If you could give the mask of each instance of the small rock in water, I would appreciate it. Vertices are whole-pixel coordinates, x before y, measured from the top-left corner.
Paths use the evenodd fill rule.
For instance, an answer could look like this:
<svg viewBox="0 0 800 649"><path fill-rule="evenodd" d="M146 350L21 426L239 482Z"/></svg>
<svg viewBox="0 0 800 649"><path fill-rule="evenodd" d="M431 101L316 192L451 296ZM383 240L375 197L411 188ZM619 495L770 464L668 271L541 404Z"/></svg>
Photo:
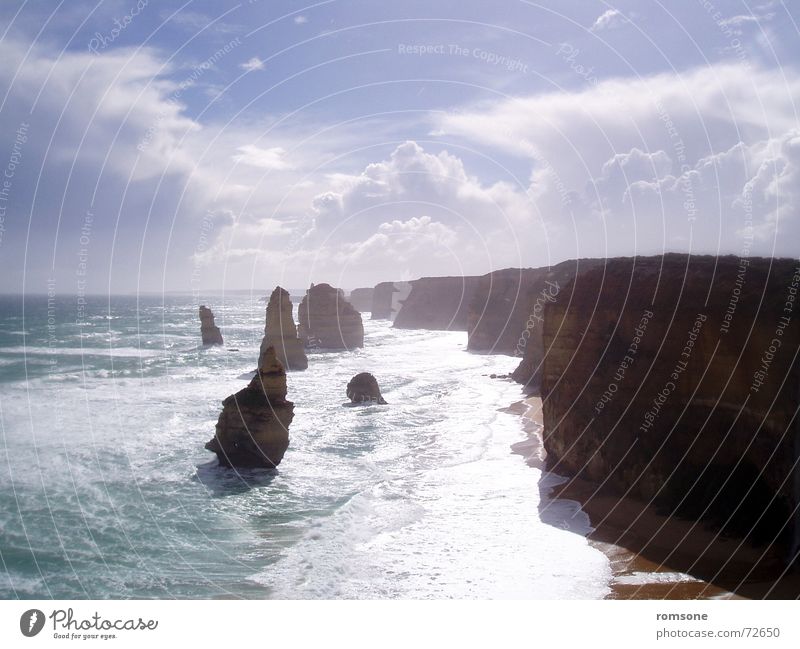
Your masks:
<svg viewBox="0 0 800 649"><path fill-rule="evenodd" d="M347 385L346 394L353 404L368 403L376 403L382 405L388 404L383 398L380 391L377 380L371 373L363 372L354 376Z"/></svg>

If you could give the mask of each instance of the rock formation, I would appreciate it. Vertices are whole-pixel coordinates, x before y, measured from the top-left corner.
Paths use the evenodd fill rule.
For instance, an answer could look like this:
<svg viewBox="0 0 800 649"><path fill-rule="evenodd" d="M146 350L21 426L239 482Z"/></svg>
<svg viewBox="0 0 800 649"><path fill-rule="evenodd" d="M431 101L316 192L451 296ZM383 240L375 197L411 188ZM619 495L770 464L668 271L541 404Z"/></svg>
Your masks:
<svg viewBox="0 0 800 649"><path fill-rule="evenodd" d="M223 345L223 339L219 328L215 325L213 311L204 305L199 306L199 315L201 323L201 336L203 345Z"/></svg>
<svg viewBox="0 0 800 649"><path fill-rule="evenodd" d="M548 269L522 269L510 268L492 272L480 278L468 311L468 350L474 351L503 354L513 354L521 348L519 341L529 316L528 292L531 285L541 283L541 279L546 275Z"/></svg>
<svg viewBox="0 0 800 649"><path fill-rule="evenodd" d="M326 349L352 349L363 346L364 338L363 322L360 314L344 297L344 292L325 283L311 286L299 306L298 319L298 333L306 347L316 347Z"/></svg>
<svg viewBox="0 0 800 649"><path fill-rule="evenodd" d="M728 536L736 536L771 550L765 556L785 564L796 564L800 543L800 432L797 414L800 397L799 328L800 310L800 269L796 260L670 256L608 260L606 266L581 274L569 299L546 303L543 327L544 359L542 382L545 445L551 470L587 480L608 492L654 503L663 514L702 522ZM675 552L698 552L684 544Z"/></svg>
<svg viewBox="0 0 800 649"><path fill-rule="evenodd" d="M375 286L373 293L371 319L383 319L394 320L402 305L402 303L408 296L411 290L411 282L382 282Z"/></svg>
<svg viewBox="0 0 800 649"><path fill-rule="evenodd" d="M248 386L223 400L223 409L217 422L215 436L204 447L217 454L220 464L231 467L275 467L280 463L289 444L288 428L293 418L294 404L286 399L286 374L273 349L269 347L265 350L259 370Z"/></svg>
<svg viewBox="0 0 800 649"><path fill-rule="evenodd" d="M411 281L411 290L407 298L402 302L402 306L394 321L395 328L467 331L467 314L475 292L480 281L479 277L467 276L465 277L429 277Z"/></svg>
<svg viewBox="0 0 800 649"><path fill-rule="evenodd" d="M382 397L377 380L371 373L363 372L354 376L347 385L346 392L348 398L354 403L375 403L383 405L387 403Z"/></svg>
<svg viewBox="0 0 800 649"><path fill-rule="evenodd" d="M544 352L542 341L542 324L545 305L550 302L570 299L571 290L565 290L576 275L604 262L597 259L581 259L564 262L555 266L532 269L507 269L487 274L481 278L468 312L468 350L496 354L507 354L521 357L520 364L511 376L534 392L538 389Z"/></svg>
<svg viewBox="0 0 800 649"><path fill-rule="evenodd" d="M370 312L372 308L374 288L356 288L351 291L348 297L348 301L352 304L355 309L360 312Z"/></svg>
<svg viewBox="0 0 800 649"><path fill-rule="evenodd" d="M261 345L259 359L259 368L264 368L265 351L272 346L278 359L287 371L304 370L308 367L308 361L302 342L298 336L292 313L292 305L289 292L280 287L276 287L270 297L266 310L266 318L265 333Z"/></svg>

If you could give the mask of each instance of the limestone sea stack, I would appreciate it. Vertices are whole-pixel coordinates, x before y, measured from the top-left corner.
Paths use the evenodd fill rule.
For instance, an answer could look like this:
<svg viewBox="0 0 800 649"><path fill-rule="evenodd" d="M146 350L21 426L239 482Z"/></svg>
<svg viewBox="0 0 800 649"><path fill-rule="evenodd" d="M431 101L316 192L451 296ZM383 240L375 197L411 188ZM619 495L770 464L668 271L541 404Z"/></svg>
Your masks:
<svg viewBox="0 0 800 649"><path fill-rule="evenodd" d="M277 358L274 348L270 347L265 350L258 372L248 386L223 400L223 409L217 422L215 436L204 447L216 453L221 465L232 467L255 467L274 468L280 463L289 445L288 429L294 415L294 404L286 400L287 388L285 370Z"/></svg>
<svg viewBox="0 0 800 649"><path fill-rule="evenodd" d="M368 403L374 403L382 405L387 404L381 394L377 380L371 373L363 372L354 376L347 385L346 392L347 396L353 404Z"/></svg>
<svg viewBox="0 0 800 649"><path fill-rule="evenodd" d="M316 285L312 284L300 304L298 314L298 334L306 347L329 349L353 349L364 346L364 330L361 315L345 298L342 290L333 287L326 283Z"/></svg>
<svg viewBox="0 0 800 649"><path fill-rule="evenodd" d="M381 319L394 320L399 312L403 302L408 296L411 290L411 282L383 282L378 284L374 287L373 294L371 312L371 319Z"/></svg>
<svg viewBox="0 0 800 649"><path fill-rule="evenodd" d="M308 361L302 341L299 339L293 318L291 298L288 292L279 286L274 289L269 299L266 310L266 318L265 333L261 345L259 359L259 368L264 369L265 355L267 349L273 347L278 359L287 371L305 370L308 366Z"/></svg>
<svg viewBox="0 0 800 649"><path fill-rule="evenodd" d="M673 255L614 259L581 275L570 299L549 302L544 306L542 387L545 446L552 471L579 477L613 495L626 496L654 505L665 515L696 521L701 525L766 548L758 570L765 569L767 561L797 566L800 547L800 428L797 415L800 399L800 300L800 264L797 260ZM703 549L693 548L689 537L671 546L672 558L682 553L699 566L710 560ZM619 511L630 511L633 526L639 509L628 507ZM723 570L730 575L733 563Z"/></svg>
<svg viewBox="0 0 800 649"><path fill-rule="evenodd" d="M362 313L367 312L371 312L372 307L374 288L356 288L351 291L347 299L353 306L357 310Z"/></svg>
<svg viewBox="0 0 800 649"><path fill-rule="evenodd" d="M203 345L223 345L223 339L220 330L215 324L213 311L204 305L199 306L199 315L201 323L201 336Z"/></svg>

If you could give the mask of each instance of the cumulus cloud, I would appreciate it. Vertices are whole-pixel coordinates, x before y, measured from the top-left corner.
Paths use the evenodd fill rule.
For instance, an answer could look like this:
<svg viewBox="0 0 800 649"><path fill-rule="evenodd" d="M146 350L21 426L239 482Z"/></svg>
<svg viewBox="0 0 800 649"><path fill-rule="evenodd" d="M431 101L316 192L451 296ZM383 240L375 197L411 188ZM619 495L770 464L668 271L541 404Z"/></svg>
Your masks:
<svg viewBox="0 0 800 649"><path fill-rule="evenodd" d="M508 183L483 184L474 176L468 174L461 158L444 150L437 153L428 153L415 141L407 141L394 149L387 160L368 164L360 174L333 174L328 176L330 190L316 197L313 203L321 224L331 217L357 218L361 214L376 208L382 214L393 210L418 211L435 210L437 217L448 221L474 224L524 216L525 208L525 196Z"/></svg>
<svg viewBox="0 0 800 649"><path fill-rule="evenodd" d="M627 19L621 12L615 9L609 9L598 17L590 28L590 31L597 32L614 28L626 23Z"/></svg>
<svg viewBox="0 0 800 649"><path fill-rule="evenodd" d="M451 137L459 136L531 161L533 168L530 193L565 256L650 252L666 249L736 252L742 247L742 235L752 216L752 228L758 239L753 249L762 254L798 255L798 246L789 233L800 233L800 202L796 193L797 143L796 97L800 95L800 78L792 70L768 71L739 64L702 68L679 75L656 75L649 78L604 81L575 94L551 93L484 103L439 119L435 125Z"/></svg>

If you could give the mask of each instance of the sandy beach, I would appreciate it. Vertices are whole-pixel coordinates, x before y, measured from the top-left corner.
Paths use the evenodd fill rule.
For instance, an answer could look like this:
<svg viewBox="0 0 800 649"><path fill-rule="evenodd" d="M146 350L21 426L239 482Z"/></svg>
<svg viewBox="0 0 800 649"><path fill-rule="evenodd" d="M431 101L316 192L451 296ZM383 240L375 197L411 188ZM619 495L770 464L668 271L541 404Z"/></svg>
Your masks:
<svg viewBox="0 0 800 649"><path fill-rule="evenodd" d="M800 594L800 577L784 575L774 554L767 549L748 546L737 539L726 538L693 522L662 515L649 506L638 501L597 492L595 486L581 479L564 479L563 483L542 495L554 499L565 499L578 502L589 517L594 530L588 537L590 543L609 557L613 573L610 599L712 599L763 598L796 599ZM545 470L545 453L541 437L543 427L541 398L532 396L513 404L506 411L520 414L528 439L513 446L511 450L523 456L529 465Z"/></svg>

